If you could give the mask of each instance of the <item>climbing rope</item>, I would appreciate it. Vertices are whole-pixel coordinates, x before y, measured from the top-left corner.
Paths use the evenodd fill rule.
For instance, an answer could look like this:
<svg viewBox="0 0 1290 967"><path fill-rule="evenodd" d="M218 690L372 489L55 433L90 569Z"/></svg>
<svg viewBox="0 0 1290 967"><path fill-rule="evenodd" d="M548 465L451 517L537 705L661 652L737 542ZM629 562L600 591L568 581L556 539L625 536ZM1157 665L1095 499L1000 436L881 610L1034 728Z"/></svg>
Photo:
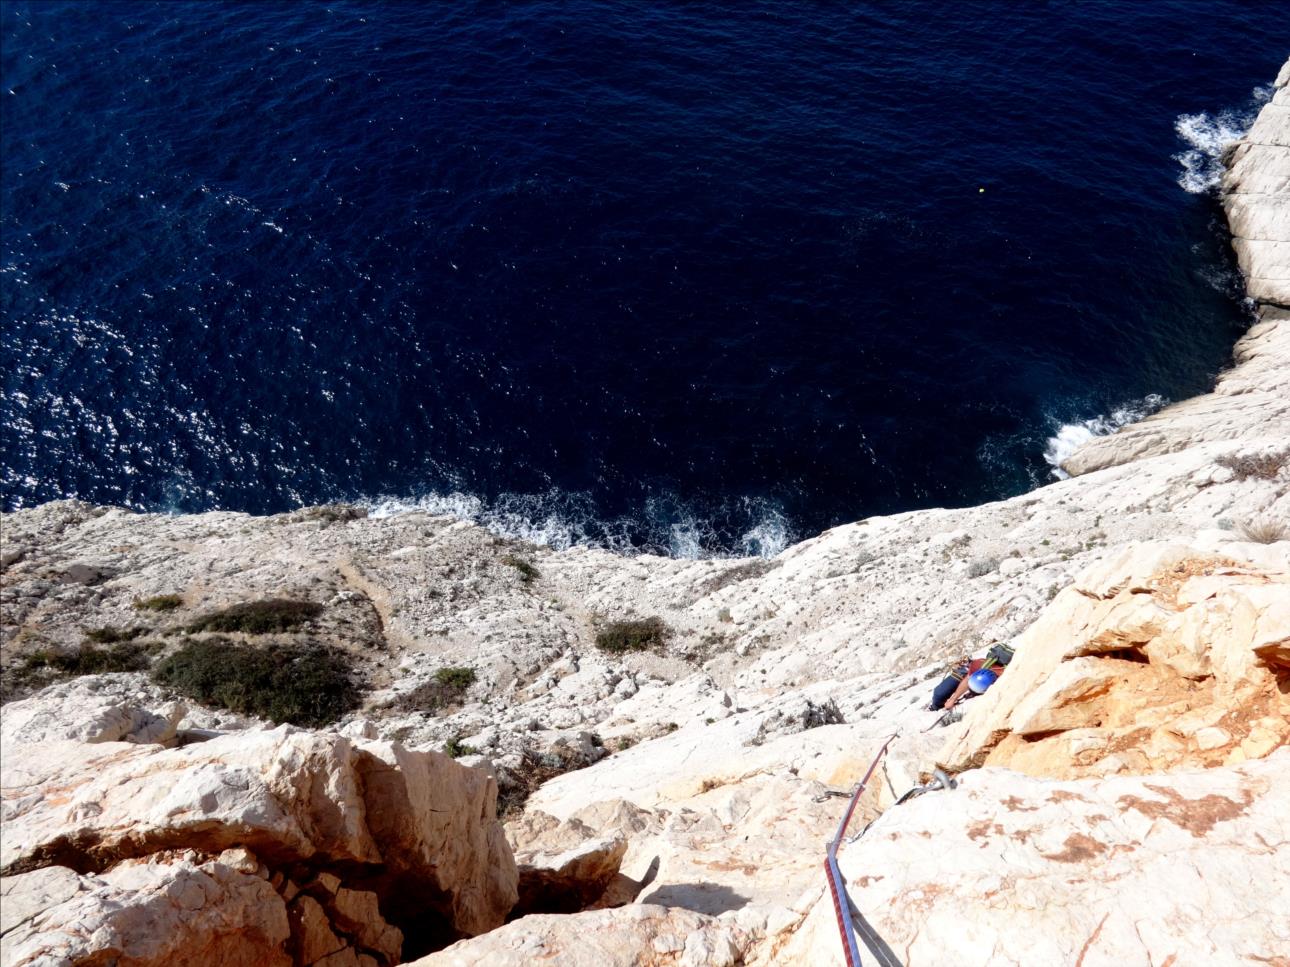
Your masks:
<svg viewBox="0 0 1290 967"><path fill-rule="evenodd" d="M851 912L851 905L837 861L837 853L862 793L892 741L896 738L898 733L893 733L884 743L875 756L868 769L855 788L846 811L841 820L834 838L829 842L826 857L826 870L844 950L847 967L860 967L860 957L855 927Z"/></svg>

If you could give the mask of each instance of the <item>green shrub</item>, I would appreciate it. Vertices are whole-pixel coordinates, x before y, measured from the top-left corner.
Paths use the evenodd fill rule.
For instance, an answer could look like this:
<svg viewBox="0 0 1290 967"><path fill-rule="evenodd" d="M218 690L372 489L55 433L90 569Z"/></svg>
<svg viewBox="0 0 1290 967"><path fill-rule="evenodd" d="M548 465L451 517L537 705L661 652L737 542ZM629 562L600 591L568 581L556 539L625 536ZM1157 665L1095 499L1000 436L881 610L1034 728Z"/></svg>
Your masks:
<svg viewBox="0 0 1290 967"><path fill-rule="evenodd" d="M132 606L137 610L145 611L168 612L180 608L183 604L183 598L176 594L165 594L142 599L136 599Z"/></svg>
<svg viewBox="0 0 1290 967"><path fill-rule="evenodd" d="M545 753L540 753L531 746L525 746L521 752L521 760L517 768L499 768L497 778L498 787L497 814L500 820L521 812L533 792L546 782L560 775L583 768L588 764L572 748L556 745Z"/></svg>
<svg viewBox="0 0 1290 967"><path fill-rule="evenodd" d="M445 742L443 748L443 753L448 756L455 759L467 755L476 755L478 750L467 744L462 743L458 738L455 737Z"/></svg>
<svg viewBox="0 0 1290 967"><path fill-rule="evenodd" d="M461 666L447 666L437 670L434 677L437 683L446 687L464 691L476 682L477 676L473 668Z"/></svg>
<svg viewBox="0 0 1290 967"><path fill-rule="evenodd" d="M147 632L147 628L139 627L124 629L106 626L98 629L85 629L85 636L88 641L99 644L111 644L132 641Z"/></svg>
<svg viewBox="0 0 1290 967"><path fill-rule="evenodd" d="M26 670L49 669L59 676L68 677L114 672L129 672L146 670L151 663L152 657L162 646L159 642L133 642L132 637L124 639L105 639L114 642L110 647L101 648L91 644L84 645L77 651L68 653L48 651L35 652L24 657L23 666Z"/></svg>
<svg viewBox="0 0 1290 967"><path fill-rule="evenodd" d="M513 568L518 572L523 583L528 584L541 576L539 570L529 561L514 555L507 555L501 558L501 562Z"/></svg>
<svg viewBox="0 0 1290 967"><path fill-rule="evenodd" d="M187 641L180 649L162 661L153 672L153 680L201 703L282 723L319 727L332 722L358 705L359 690L354 681L351 661L345 653L316 644L260 647L238 643L223 638Z"/></svg>
<svg viewBox="0 0 1290 967"><path fill-rule="evenodd" d="M459 703L468 689L478 679L473 668L458 666L448 666L438 670L431 680L397 696L387 707L409 712L434 712Z"/></svg>
<svg viewBox="0 0 1290 967"><path fill-rule="evenodd" d="M188 632L243 633L253 635L293 630L317 617L323 610L323 606L314 602L281 598L239 603L200 617L188 626Z"/></svg>
<svg viewBox="0 0 1290 967"><path fill-rule="evenodd" d="M666 642L670 634L670 630L660 617L655 616L650 618L611 622L604 625L596 632L596 645L600 650L613 654L619 654L649 650L662 647Z"/></svg>

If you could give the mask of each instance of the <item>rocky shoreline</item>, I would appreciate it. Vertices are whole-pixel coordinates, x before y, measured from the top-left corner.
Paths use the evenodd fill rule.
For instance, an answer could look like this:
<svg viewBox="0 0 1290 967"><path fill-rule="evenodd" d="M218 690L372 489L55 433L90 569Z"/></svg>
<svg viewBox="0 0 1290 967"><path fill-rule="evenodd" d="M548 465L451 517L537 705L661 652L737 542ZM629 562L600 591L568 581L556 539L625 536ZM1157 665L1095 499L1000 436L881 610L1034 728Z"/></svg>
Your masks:
<svg viewBox="0 0 1290 967"><path fill-rule="evenodd" d="M531 964L822 964L842 961L820 859L849 789L888 735L899 733L862 807L868 830L839 854L854 900L876 937L904 964L941 964L948 948L964 963L1275 963L1290 947L1290 849L1284 812L1290 696L1290 62L1250 133L1229 151L1222 196L1257 317L1213 391L1086 444L1063 465L1072 477L1003 502L856 521L789 548L774 559L687 561L577 549L561 552L496 537L473 525L416 512L377 520L352 507L311 508L265 519L223 512L169 518L63 501L3 517L3 670L0 964L263 964ZM276 725L249 682L228 679L229 655L326 656L353 681L332 707L300 707L334 721L312 729ZM999 684L945 729L923 707L947 660L1015 638L1019 657ZM893 805L937 766L956 772L959 786Z"/></svg>

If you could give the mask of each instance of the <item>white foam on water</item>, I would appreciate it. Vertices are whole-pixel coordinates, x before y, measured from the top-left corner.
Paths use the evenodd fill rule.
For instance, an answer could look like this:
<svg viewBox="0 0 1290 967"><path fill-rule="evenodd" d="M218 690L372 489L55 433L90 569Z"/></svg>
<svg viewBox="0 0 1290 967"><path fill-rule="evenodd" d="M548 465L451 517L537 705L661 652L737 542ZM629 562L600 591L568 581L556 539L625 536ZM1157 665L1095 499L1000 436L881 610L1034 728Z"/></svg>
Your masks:
<svg viewBox="0 0 1290 967"><path fill-rule="evenodd" d="M590 497L553 491L543 494L505 494L490 502L468 493L453 491L445 493L428 492L413 498L383 497L356 500L375 518L385 518L405 513L420 512L476 523L498 536L525 540L561 551L575 546L596 547L624 554L654 553L680 559L702 559L739 556L774 557L792 542L793 532L788 519L768 502L745 498L738 501L739 518L753 523L731 543L714 521L671 498L648 499L638 519L601 519ZM650 544L641 547L632 536L647 533Z"/></svg>
<svg viewBox="0 0 1290 967"><path fill-rule="evenodd" d="M1181 115L1175 120L1174 128L1179 137L1188 147L1174 157L1183 168L1176 181L1188 193L1203 194L1218 186L1223 173L1221 157L1225 148L1241 138L1249 129L1263 104L1270 99L1273 88L1266 86L1253 89L1251 103L1240 109L1226 109L1213 114L1205 112Z"/></svg>
<svg viewBox="0 0 1290 967"><path fill-rule="evenodd" d="M1074 454L1079 447L1096 437L1110 435L1124 426L1136 422L1157 411L1166 404L1165 398L1157 394L1150 394L1140 400L1117 407L1107 414L1095 416L1089 419L1060 425L1046 443L1044 458L1052 468L1052 476L1066 480L1069 476L1061 467L1062 462Z"/></svg>
<svg viewBox="0 0 1290 967"><path fill-rule="evenodd" d="M756 556L766 558L775 557L789 546L793 538L788 520L781 514L772 510L757 524L741 536L740 545L743 556Z"/></svg>

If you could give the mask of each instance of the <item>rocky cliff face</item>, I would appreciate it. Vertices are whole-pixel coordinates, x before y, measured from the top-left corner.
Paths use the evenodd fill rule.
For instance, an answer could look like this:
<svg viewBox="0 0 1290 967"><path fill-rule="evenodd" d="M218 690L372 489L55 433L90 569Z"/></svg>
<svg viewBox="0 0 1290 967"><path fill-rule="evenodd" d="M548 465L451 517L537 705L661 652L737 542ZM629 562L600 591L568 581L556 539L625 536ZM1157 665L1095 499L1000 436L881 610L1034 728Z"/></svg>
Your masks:
<svg viewBox="0 0 1290 967"><path fill-rule="evenodd" d="M1073 478L997 504L859 520L791 548L772 561L682 561L530 547L448 519L416 514L377 520L354 508L315 508L264 519L223 512L172 518L64 502L5 516L0 554L5 706L0 715L2 964L392 964L429 953L424 964L840 964L842 951L820 862L850 789L887 737L898 734L862 801L840 861L876 962L1061 963L1278 963L1290 946L1285 744L1290 731L1290 223L1290 64L1248 138L1231 149L1223 196L1258 317L1214 391L1088 444L1066 464ZM948 660L1015 638L1018 658L996 686L944 729L924 707ZM940 765L957 774L959 785L898 801ZM303 714L332 723L318 730L276 727L269 718Z"/></svg>
<svg viewBox="0 0 1290 967"><path fill-rule="evenodd" d="M213 963L228 955L238 963L399 963L406 938L414 951L498 927L517 900L517 870L494 811L496 789L493 779L438 754L286 728L227 736L179 750L139 743L58 740L5 743L1 858L6 908L18 908L3 935L6 963L102 963L117 957L127 963Z"/></svg>

